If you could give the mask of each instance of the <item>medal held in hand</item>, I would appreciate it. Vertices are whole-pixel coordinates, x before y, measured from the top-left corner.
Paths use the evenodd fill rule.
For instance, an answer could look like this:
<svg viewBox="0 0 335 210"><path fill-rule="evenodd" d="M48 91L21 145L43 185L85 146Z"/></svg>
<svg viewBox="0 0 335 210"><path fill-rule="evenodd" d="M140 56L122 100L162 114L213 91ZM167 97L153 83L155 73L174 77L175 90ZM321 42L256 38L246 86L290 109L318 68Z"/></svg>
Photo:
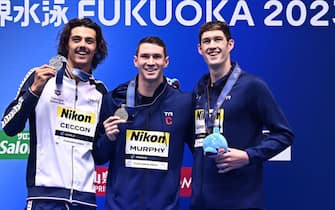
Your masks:
<svg viewBox="0 0 335 210"><path fill-rule="evenodd" d="M125 104L122 104L120 108L119 108L115 111L114 116L117 116L126 121L128 118L128 113L126 109L125 108Z"/></svg>
<svg viewBox="0 0 335 210"><path fill-rule="evenodd" d="M49 60L49 65L55 68L57 72L56 79L56 83L59 88L62 84L63 77L65 70L67 62L66 58L64 56L58 55L53 57Z"/></svg>
<svg viewBox="0 0 335 210"><path fill-rule="evenodd" d="M59 70L63 67L64 63L66 63L66 59L62 56L60 55L59 55L52 57L49 61L49 65L53 67L58 71Z"/></svg>

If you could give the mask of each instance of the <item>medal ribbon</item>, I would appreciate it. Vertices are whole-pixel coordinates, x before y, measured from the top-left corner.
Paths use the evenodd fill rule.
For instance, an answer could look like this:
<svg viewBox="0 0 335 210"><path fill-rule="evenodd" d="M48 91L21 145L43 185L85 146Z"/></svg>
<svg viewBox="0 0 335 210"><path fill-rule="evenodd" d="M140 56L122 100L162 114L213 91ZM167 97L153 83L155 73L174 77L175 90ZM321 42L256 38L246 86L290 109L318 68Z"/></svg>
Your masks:
<svg viewBox="0 0 335 210"><path fill-rule="evenodd" d="M66 62L63 62L63 66L62 64L61 70L60 68L57 72L56 79L56 84L57 86L62 85L63 77L63 76L65 72L66 66Z"/></svg>
<svg viewBox="0 0 335 210"><path fill-rule="evenodd" d="M135 85L136 87L135 79L134 79L130 81L128 85L127 91L127 95L126 102L128 107L134 107L135 105Z"/></svg>
<svg viewBox="0 0 335 210"><path fill-rule="evenodd" d="M218 98L216 103L214 107L212 115L209 114L209 101L206 105L205 112L205 123L207 128L210 128L215 127L215 119L219 109L222 105L224 102L226 97L231 90L234 85L238 79L242 71L238 65L237 63L236 65L228 79ZM209 94L209 93L210 92L206 93Z"/></svg>
<svg viewBox="0 0 335 210"><path fill-rule="evenodd" d="M67 61L65 57L61 55L59 55L52 57L49 61L49 65L55 68L57 72L56 79L56 85L58 86L62 84L62 82L63 76L65 72Z"/></svg>
<svg viewBox="0 0 335 210"><path fill-rule="evenodd" d="M80 79L81 81L86 82L90 79L92 75L81 70L80 69L72 68L72 73Z"/></svg>
<svg viewBox="0 0 335 210"><path fill-rule="evenodd" d="M135 98L136 78L132 80L131 80L128 85L127 90L126 103L127 107L135 107ZM151 104L155 103L158 98L162 95L167 86L166 84L160 94L157 95L151 103L149 103ZM148 104L145 104L141 105L136 105L139 106L145 106L150 105Z"/></svg>

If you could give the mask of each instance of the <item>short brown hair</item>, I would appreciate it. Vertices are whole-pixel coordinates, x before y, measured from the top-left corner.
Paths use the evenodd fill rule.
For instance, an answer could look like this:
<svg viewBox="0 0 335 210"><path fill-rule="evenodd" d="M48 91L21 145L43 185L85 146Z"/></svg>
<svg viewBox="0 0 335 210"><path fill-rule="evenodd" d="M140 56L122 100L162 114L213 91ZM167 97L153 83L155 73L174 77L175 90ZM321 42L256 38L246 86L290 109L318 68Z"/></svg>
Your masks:
<svg viewBox="0 0 335 210"><path fill-rule="evenodd" d="M164 57L168 56L167 55L167 49L165 43L164 44L163 40L156 36L147 36L149 37L145 37L139 41L139 42L136 49L136 55L138 55L138 53L140 45L144 43L155 44L163 48L164 53Z"/></svg>
<svg viewBox="0 0 335 210"><path fill-rule="evenodd" d="M227 40L230 40L232 38L231 35L229 27L227 23L222 21L210 21L212 22L207 22L200 27L198 38L199 38L199 43L201 43L201 38L204 32L216 30L219 30L223 32Z"/></svg>

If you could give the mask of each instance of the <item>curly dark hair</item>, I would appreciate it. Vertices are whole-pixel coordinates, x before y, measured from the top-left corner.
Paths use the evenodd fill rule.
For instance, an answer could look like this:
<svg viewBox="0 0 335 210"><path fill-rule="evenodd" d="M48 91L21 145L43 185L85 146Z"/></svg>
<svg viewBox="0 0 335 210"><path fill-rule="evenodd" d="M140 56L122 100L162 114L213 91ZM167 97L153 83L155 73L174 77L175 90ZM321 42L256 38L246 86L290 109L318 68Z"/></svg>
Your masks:
<svg viewBox="0 0 335 210"><path fill-rule="evenodd" d="M99 63L100 63L104 60L108 53L107 50L107 44L103 36L101 28L99 25L88 18L84 18L80 19L79 18L76 18L72 19L65 25L63 30L60 35L58 47L58 54L63 56L67 58L68 52L68 42L71 34L71 30L76 27L81 26L87 27L92 29L95 30L96 34L97 47L97 51L94 56L92 63L92 69L95 69Z"/></svg>

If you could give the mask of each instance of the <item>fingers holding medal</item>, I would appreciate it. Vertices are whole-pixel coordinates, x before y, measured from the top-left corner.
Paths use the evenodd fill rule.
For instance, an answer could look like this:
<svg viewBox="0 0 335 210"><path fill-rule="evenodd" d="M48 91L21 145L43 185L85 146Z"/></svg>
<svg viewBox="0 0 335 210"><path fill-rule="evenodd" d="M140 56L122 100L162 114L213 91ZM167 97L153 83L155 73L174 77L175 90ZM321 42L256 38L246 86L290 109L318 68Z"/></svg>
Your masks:
<svg viewBox="0 0 335 210"><path fill-rule="evenodd" d="M58 55L53 57L49 60L49 65L56 69L56 71L60 70L64 65L65 63L66 65L66 58L64 56Z"/></svg>
<svg viewBox="0 0 335 210"><path fill-rule="evenodd" d="M116 135L120 132L118 124L127 122L128 117L128 113L125 108L125 105L121 105L121 107L116 110L114 114L106 119L103 123L107 137L112 141L117 140Z"/></svg>

